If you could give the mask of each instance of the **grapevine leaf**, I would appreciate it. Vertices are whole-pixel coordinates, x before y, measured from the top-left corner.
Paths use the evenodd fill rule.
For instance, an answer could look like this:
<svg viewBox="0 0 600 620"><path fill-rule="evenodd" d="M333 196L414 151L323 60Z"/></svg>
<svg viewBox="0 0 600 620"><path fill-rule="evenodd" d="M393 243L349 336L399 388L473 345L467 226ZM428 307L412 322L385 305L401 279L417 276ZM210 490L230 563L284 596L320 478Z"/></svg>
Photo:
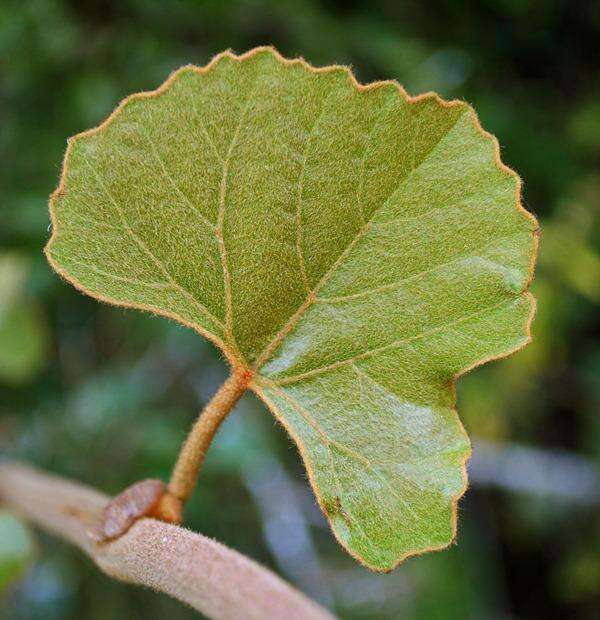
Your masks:
<svg viewBox="0 0 600 620"><path fill-rule="evenodd" d="M182 67L156 91L129 96L101 126L70 139L59 187L50 200L53 230L46 254L56 270L84 292L109 303L148 310L186 324L216 344L233 365L253 372L251 386L296 441L317 498L338 540L350 553L372 569L388 570L409 555L446 546L456 534L456 503L465 490L469 442L455 411L454 379L471 367L514 351L527 344L534 303L529 291L537 242L537 221L520 206L520 179L500 162L497 141L483 131L469 105L428 94L411 99L394 81L360 86L345 67L312 68L302 60L285 60L271 48L259 48L244 55L220 54L206 68Z"/></svg>

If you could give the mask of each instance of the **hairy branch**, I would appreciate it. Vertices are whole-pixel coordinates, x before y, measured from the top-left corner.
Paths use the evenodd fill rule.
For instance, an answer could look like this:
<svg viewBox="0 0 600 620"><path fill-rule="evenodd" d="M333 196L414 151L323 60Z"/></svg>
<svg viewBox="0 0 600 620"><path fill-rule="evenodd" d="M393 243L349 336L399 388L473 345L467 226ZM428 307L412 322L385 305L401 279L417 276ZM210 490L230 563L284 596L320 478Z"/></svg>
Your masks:
<svg viewBox="0 0 600 620"><path fill-rule="evenodd" d="M93 489L19 464L3 463L0 467L0 498L5 505L46 530L67 540L84 550L104 572L121 581L142 585L164 592L186 603L214 620L277 620L288 617L298 620L334 620L332 615L269 571L242 555L215 541L177 526L145 517L136 522L127 533L113 542L97 543L95 533L109 498Z"/></svg>
<svg viewBox="0 0 600 620"><path fill-rule="evenodd" d="M172 474L167 490L154 514L163 520L175 523L182 523L182 507L191 495L195 487L199 472L211 443L221 423L238 401L247 388L249 373L241 368L236 368L215 394L203 410L191 430L182 448Z"/></svg>

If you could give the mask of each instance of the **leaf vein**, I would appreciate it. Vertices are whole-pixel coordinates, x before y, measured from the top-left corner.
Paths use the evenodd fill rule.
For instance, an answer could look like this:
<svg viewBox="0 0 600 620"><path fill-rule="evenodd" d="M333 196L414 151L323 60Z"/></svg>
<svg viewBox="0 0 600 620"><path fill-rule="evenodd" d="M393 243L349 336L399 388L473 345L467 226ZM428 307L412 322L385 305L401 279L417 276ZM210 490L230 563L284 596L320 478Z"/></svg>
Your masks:
<svg viewBox="0 0 600 620"><path fill-rule="evenodd" d="M220 183L218 217L216 231L222 268L223 272L226 313L225 329L230 345L237 349L233 332L233 309L231 279L231 275L228 266L227 253L223 230L226 207L226 198L229 170L234 150L252 102L252 98L257 88L256 82L245 102L244 106L227 151L226 157L223 161L221 182Z"/></svg>
<svg viewBox="0 0 600 620"><path fill-rule="evenodd" d="M367 134L359 165L359 180L357 186L357 190L356 201L363 225L366 221L364 210L362 202L364 188L365 162L367 153L369 153L372 146L372 138L375 131L381 122L384 116L394 100L395 99L390 99L386 105L380 107L375 121Z"/></svg>
<svg viewBox="0 0 600 620"><path fill-rule="evenodd" d="M273 390L279 393L281 397L288 402L291 407L296 410L317 433L321 437L323 444L327 449L331 457L332 469L338 482L338 486L341 486L337 474L337 467L333 453L332 446L354 459L371 471L373 475L387 486L391 494L418 520L419 516L405 499L401 497L393 487L389 481L368 458L344 444L330 437L322 427L309 412L295 399L288 393L277 385L269 382ZM414 482L409 480L403 476L405 480L420 489Z"/></svg>
<svg viewBox="0 0 600 620"><path fill-rule="evenodd" d="M376 213L386 206L390 198L397 190L424 162L445 139L456 125L461 115L456 120L429 150L418 164L408 171L379 207L374 210L369 220L361 227L353 238L318 282L298 309L275 335L258 356L252 367L256 371L265 363L279 346L285 337L291 332L308 309L314 302L319 292L333 275L339 266L372 225L372 221Z"/></svg>
<svg viewBox="0 0 600 620"><path fill-rule="evenodd" d="M381 286L351 294L324 298L325 297L317 297L314 303L336 303L358 299L373 294L395 289L408 282L421 279L425 276L443 269L452 265L471 258L480 258L477 253L481 252L490 248L499 243L510 239L515 236L523 234L519 231L501 237L485 243L471 249L466 253L456 256L452 259L438 264L434 266L398 280Z"/></svg>
<svg viewBox="0 0 600 620"><path fill-rule="evenodd" d="M355 361L367 358L390 349L392 349L407 343L416 341L428 336L438 333L442 333L454 326L464 323L473 318L483 315L496 309L503 305L514 303L514 299L509 299L486 307L482 309L441 325L406 338L400 339L387 344L364 351L344 360L338 361L306 372L281 379L275 383L280 386L297 382L318 375L323 374L341 367L351 364Z"/></svg>
<svg viewBox="0 0 600 620"><path fill-rule="evenodd" d="M326 111L328 101L335 89L331 87L328 93L324 98L319 112L311 126L304 147L302 155L301 171L299 175L295 215L296 237L296 249L302 281L307 294L310 294L310 288L303 250L302 200L302 197L308 156L316 128Z"/></svg>
<svg viewBox="0 0 600 620"><path fill-rule="evenodd" d="M162 175L173 188L177 194L190 208L198 217L203 224L204 224L214 233L215 229L215 225L205 216L201 212L184 193L168 171L160 154L154 143L149 136L142 133L139 134L146 140L155 159L159 165Z"/></svg>
<svg viewBox="0 0 600 620"><path fill-rule="evenodd" d="M151 260L160 271L169 283L171 284L193 303L197 309L214 323L222 329L224 327L221 321L215 316L202 304L196 298L192 293L175 280L163 263L157 258L147 245L137 234L133 229L127 220L123 211L118 202L105 185L103 181L96 171L94 167L88 159L84 158L85 163L92 172L97 182L115 208L129 236L136 244Z"/></svg>
<svg viewBox="0 0 600 620"><path fill-rule="evenodd" d="M167 282L148 282L133 278L118 275L104 270L86 262L70 257L69 262L79 265L103 276L126 283L164 290L164 289L173 288L173 285Z"/></svg>

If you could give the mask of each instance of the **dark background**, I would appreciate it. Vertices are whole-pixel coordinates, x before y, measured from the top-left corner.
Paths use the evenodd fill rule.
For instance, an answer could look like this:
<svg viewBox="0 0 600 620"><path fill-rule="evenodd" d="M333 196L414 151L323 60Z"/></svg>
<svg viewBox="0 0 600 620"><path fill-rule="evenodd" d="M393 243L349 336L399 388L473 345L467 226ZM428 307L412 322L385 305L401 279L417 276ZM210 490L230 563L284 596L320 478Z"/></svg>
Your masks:
<svg viewBox="0 0 600 620"><path fill-rule="evenodd" d="M507 619L598 618L600 587L600 346L596 337L600 286L599 221L600 205L600 2L596 1L335 1L331 0L155 1L0 0L0 452L85 481L113 494L137 479L153 476L167 478L179 446L195 414L226 374L225 365L212 347L184 328L142 313L113 308L84 297L52 273L40 252L48 236L47 196L56 185L67 136L98 124L128 93L156 88L174 68L190 62L202 65L225 47L241 52L260 44L274 44L286 56L302 55L313 64L350 63L361 82L395 77L413 94L432 90L473 103L485 128L499 136L504 161L523 175L525 204L540 218L543 236L534 292L540 305L532 345L512 358L478 369L459 382L459 410L475 446L470 489L461 504L458 543L446 551L409 560L390 575L374 575L359 566L338 547L314 504L295 448L259 402L246 396L216 440L188 512L189 525L266 564L347 619ZM76 550L36 532L37 555L23 578L0 597L0 617L9 620L191 618L196 614L167 597L110 581Z"/></svg>

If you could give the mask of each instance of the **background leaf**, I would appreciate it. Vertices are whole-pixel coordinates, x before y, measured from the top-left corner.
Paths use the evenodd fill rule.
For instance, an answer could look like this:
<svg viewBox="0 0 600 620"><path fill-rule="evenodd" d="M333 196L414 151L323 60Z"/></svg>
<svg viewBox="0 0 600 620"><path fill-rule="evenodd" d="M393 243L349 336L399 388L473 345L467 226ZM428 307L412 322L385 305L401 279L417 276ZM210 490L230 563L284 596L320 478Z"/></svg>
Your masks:
<svg viewBox="0 0 600 620"><path fill-rule="evenodd" d="M0 252L0 381L17 385L27 382L40 372L46 363L49 351L49 338L46 318L38 304L25 289L30 270L29 260L18 252Z"/></svg>
<svg viewBox="0 0 600 620"><path fill-rule="evenodd" d="M19 520L8 512L0 510L0 592L2 592L8 585L21 576L33 556L34 550L34 545L31 535L25 525Z"/></svg>
<svg viewBox="0 0 600 620"><path fill-rule="evenodd" d="M534 302L528 292L536 243L536 221L520 207L519 178L500 163L496 142L482 131L470 107L429 95L411 99L392 82L361 88L341 66L315 71L300 61L285 61L270 49L258 49L240 58L226 52L205 69L183 68L156 92L129 97L106 123L71 140L60 186L50 202L55 232L46 251L54 267L79 288L107 302L150 310L189 325L221 347L233 364L246 366L257 373L251 385L297 442L320 504L339 539L353 555L374 569L388 570L408 555L448 545L455 533L456 502L464 490L468 441L454 410L453 378L480 362L507 354L527 343Z"/></svg>

